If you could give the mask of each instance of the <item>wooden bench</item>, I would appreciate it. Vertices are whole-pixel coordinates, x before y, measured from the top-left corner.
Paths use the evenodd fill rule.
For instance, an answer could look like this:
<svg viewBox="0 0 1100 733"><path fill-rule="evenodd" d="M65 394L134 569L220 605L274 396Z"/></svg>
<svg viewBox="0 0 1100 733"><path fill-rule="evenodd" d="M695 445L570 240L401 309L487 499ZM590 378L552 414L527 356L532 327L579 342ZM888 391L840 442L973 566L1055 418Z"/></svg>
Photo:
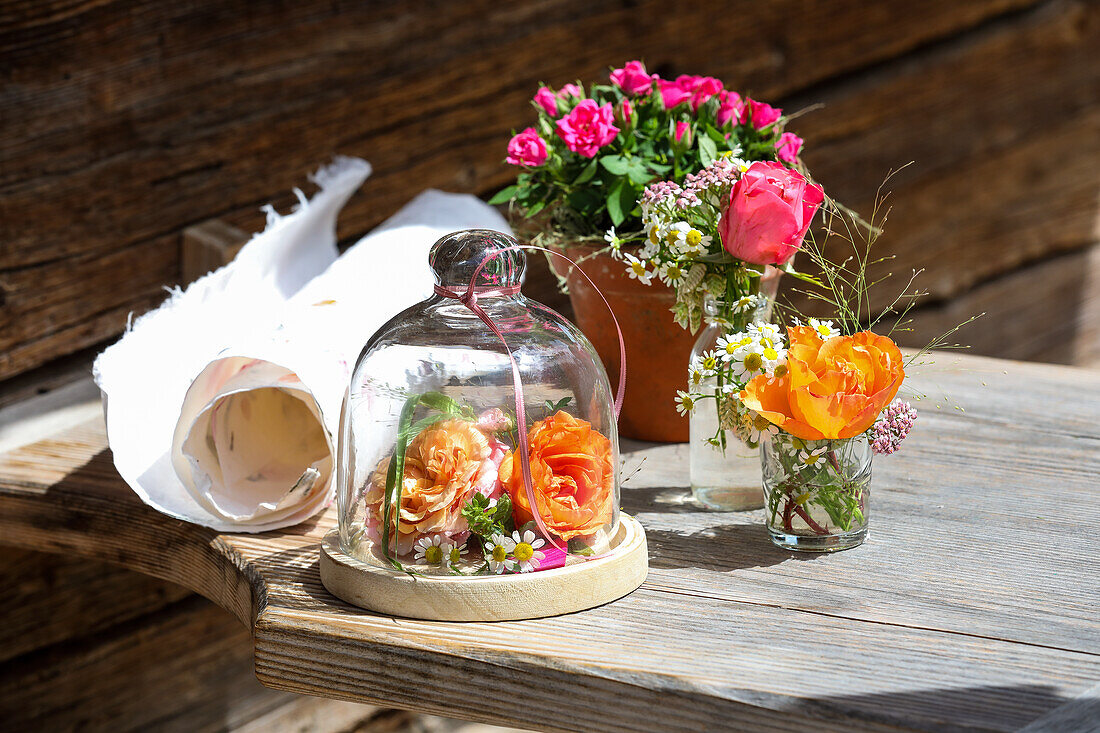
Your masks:
<svg viewBox="0 0 1100 733"><path fill-rule="evenodd" d="M332 510L294 529L260 535L224 535L159 515L143 506L114 473L101 419L93 418L0 456L0 543L108 562L194 589L231 613L252 633L256 676L270 688L528 728L562 730L859 730L1088 730L1100 725L1100 569L1095 562L1100 541L1100 372L946 354L937 366L916 372L910 384L926 393L915 432L898 455L876 459L869 541L860 548L830 556L793 555L770 545L758 514L705 513L689 499L687 445L625 444L626 475L642 463L623 491L623 506L647 528L651 553L650 579L631 596L591 611L534 621L467 624L420 621L374 615L339 602L325 591L318 578L318 539L336 521ZM964 410L930 404L945 392Z"/></svg>

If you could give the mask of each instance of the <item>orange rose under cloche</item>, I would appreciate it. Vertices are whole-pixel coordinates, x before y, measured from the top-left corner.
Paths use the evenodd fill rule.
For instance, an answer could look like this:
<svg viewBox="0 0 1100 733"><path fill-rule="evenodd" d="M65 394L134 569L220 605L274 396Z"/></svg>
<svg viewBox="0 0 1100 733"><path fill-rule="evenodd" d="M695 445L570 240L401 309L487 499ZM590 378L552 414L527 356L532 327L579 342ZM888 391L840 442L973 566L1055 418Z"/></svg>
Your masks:
<svg viewBox="0 0 1100 733"><path fill-rule="evenodd" d="M894 399L905 377L901 352L891 339L866 331L849 336L836 336L825 341L810 327L793 327L788 329L790 344L787 356L787 373L781 377L756 376L740 394L744 404L791 435L808 440L852 438L869 429L883 409Z"/></svg>
<svg viewBox="0 0 1100 733"><path fill-rule="evenodd" d="M594 533L612 521L614 513L614 470L610 439L592 428L590 423L560 411L532 425L528 433L529 453L534 493L539 514L548 529L564 541ZM510 451L500 465L500 480L512 499L516 524L521 525L533 519L517 455Z"/></svg>

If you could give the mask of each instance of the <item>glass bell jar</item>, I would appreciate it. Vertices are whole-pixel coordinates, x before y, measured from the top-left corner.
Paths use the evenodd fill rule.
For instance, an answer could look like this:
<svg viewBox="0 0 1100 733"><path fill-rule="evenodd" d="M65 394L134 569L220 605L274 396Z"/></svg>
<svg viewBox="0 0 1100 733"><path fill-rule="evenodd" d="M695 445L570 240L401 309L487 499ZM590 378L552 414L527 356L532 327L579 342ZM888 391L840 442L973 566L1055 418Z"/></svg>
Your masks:
<svg viewBox="0 0 1100 733"><path fill-rule="evenodd" d="M555 312L521 294L527 258L514 239L493 230L468 230L447 235L434 244L428 257L436 282L434 295L396 315L370 338L354 367L341 419L337 481L340 550L349 556L373 564L432 576L515 574L561 567L606 553L619 524L619 448L609 380L593 347L577 328Z"/></svg>

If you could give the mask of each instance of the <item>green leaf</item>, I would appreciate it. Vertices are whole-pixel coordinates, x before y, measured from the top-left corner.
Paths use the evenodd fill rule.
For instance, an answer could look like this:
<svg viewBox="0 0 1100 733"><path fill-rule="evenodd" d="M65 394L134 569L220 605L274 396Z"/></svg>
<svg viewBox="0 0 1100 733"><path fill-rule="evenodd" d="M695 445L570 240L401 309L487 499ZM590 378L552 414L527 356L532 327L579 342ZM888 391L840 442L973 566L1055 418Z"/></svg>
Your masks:
<svg viewBox="0 0 1100 733"><path fill-rule="evenodd" d="M699 135L697 139L697 144L700 154L701 162L704 167L709 165L717 159L718 152L716 142L707 135Z"/></svg>
<svg viewBox="0 0 1100 733"><path fill-rule="evenodd" d="M519 185L511 185L496 193L488 202L489 205L496 205L506 203L515 198L519 189Z"/></svg>
<svg viewBox="0 0 1100 733"><path fill-rule="evenodd" d="M553 414L567 406L572 401L573 397L568 395L557 402L546 401L546 407L549 414Z"/></svg>
<svg viewBox="0 0 1100 733"><path fill-rule="evenodd" d="M705 128L706 133L717 145L728 146L729 142L723 133L718 130L712 125L708 123Z"/></svg>
<svg viewBox="0 0 1100 733"><path fill-rule="evenodd" d="M619 176L626 174L631 167L631 161L620 155L604 155L599 160L600 164L607 170L614 175Z"/></svg>
<svg viewBox="0 0 1100 733"><path fill-rule="evenodd" d="M540 201L527 208L525 213L527 217L533 217L541 211L546 205L545 201Z"/></svg>
<svg viewBox="0 0 1100 733"><path fill-rule="evenodd" d="M622 204L622 192L626 187L623 181L619 180L612 188L607 197L606 202L608 213L614 225L618 227L625 219L625 214Z"/></svg>
<svg viewBox="0 0 1100 733"><path fill-rule="evenodd" d="M599 161L600 160L594 157L588 165L587 165L573 182L573 185L579 185L587 182L592 179L596 172Z"/></svg>
<svg viewBox="0 0 1100 733"><path fill-rule="evenodd" d="M642 166L632 167L627 172L629 179L635 183L645 186L649 184L654 178L654 174L648 170L643 164Z"/></svg>

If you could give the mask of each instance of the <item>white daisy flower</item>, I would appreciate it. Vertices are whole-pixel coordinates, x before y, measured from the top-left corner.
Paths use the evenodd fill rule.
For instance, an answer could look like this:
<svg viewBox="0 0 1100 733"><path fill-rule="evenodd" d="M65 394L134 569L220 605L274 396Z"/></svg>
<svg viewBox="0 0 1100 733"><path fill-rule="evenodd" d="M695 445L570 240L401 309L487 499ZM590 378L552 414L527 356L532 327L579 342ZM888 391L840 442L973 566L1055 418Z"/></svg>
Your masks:
<svg viewBox="0 0 1100 733"><path fill-rule="evenodd" d="M715 351L703 352L698 358L700 366L708 375L712 375L716 373L719 367L721 359L719 353Z"/></svg>
<svg viewBox="0 0 1100 733"><path fill-rule="evenodd" d="M624 253L624 257L627 264L627 271L630 278L636 279L646 285L650 284L654 273L648 269L648 263L644 260L636 257L629 253Z"/></svg>
<svg viewBox="0 0 1100 733"><path fill-rule="evenodd" d="M494 574L500 574L507 570L515 570L515 559L508 557L514 551L516 544L511 538L501 534L493 534L490 539L484 542L484 559L488 563L490 572Z"/></svg>
<svg viewBox="0 0 1100 733"><path fill-rule="evenodd" d="M651 247L658 248L664 239L665 232L663 224L659 221L654 220L648 223L646 227L647 238L646 239L646 248Z"/></svg>
<svg viewBox="0 0 1100 733"><path fill-rule="evenodd" d="M698 256L707 252L712 242L712 237L704 234L699 230L689 227L682 237L677 237L676 249L679 254L690 257Z"/></svg>
<svg viewBox="0 0 1100 733"><path fill-rule="evenodd" d="M688 375L689 386L694 387L700 387L705 380L714 375L716 365L716 360L712 360L713 364L710 369L705 367L703 356L693 356L689 364Z"/></svg>
<svg viewBox="0 0 1100 733"><path fill-rule="evenodd" d="M521 535L519 531L513 532L512 539L515 544L513 551L514 560L520 572L530 572L537 570L545 555L537 549L541 547L546 543L543 539L537 538L533 531L527 530Z"/></svg>
<svg viewBox="0 0 1100 733"><path fill-rule="evenodd" d="M821 466L826 459L826 446L822 446L818 448L810 448L807 444L798 454L798 460L804 465L810 468L817 468Z"/></svg>
<svg viewBox="0 0 1100 733"><path fill-rule="evenodd" d="M604 234L604 239L608 244L612 258L617 260L622 259L622 240L617 236L614 225Z"/></svg>
<svg viewBox="0 0 1100 733"><path fill-rule="evenodd" d="M748 332L752 337L763 339L765 338L777 343L782 343L783 336L779 326L777 324L765 322L754 322L748 326Z"/></svg>
<svg viewBox="0 0 1100 733"><path fill-rule="evenodd" d="M722 360L728 362L734 359L739 350L743 348L751 345L754 341L753 337L743 331L738 333L730 334L718 338L716 351Z"/></svg>
<svg viewBox="0 0 1100 733"><path fill-rule="evenodd" d="M839 331L834 325L834 322L830 320L823 321L815 318L810 318L808 324L818 335L823 341L833 337L841 335Z"/></svg>
<svg viewBox="0 0 1100 733"><path fill-rule="evenodd" d="M443 535L434 535L420 538L414 546L415 554L414 558L418 563L430 565L442 565L445 560L445 553L449 552L451 543L447 541ZM447 546L446 550L442 549L445 543Z"/></svg>
<svg viewBox="0 0 1100 733"><path fill-rule="evenodd" d="M694 408L694 403L695 401L692 395L685 391L679 390L676 395L676 409L680 415L688 415Z"/></svg>
<svg viewBox="0 0 1100 733"><path fill-rule="evenodd" d="M704 322L709 326L717 326L721 329L729 331L734 325L727 319L718 315L710 316L712 315L704 315Z"/></svg>
<svg viewBox="0 0 1100 733"><path fill-rule="evenodd" d="M742 419L746 434L751 442L758 443L764 438L778 434L778 427L762 416L754 411L749 410L745 414Z"/></svg>
<svg viewBox="0 0 1100 733"><path fill-rule="evenodd" d="M658 272L658 276L662 282L674 288L684 281L685 273L679 262L667 262L661 266Z"/></svg>
<svg viewBox="0 0 1100 733"><path fill-rule="evenodd" d="M663 234L663 239L665 243L672 251L677 252L684 251L687 235L691 228L686 222L675 222L666 227Z"/></svg>
<svg viewBox="0 0 1100 733"><path fill-rule="evenodd" d="M449 568L456 567L461 560L462 553L466 550L466 543L457 543L449 540L440 544L440 548L443 553L442 565Z"/></svg>
<svg viewBox="0 0 1100 733"><path fill-rule="evenodd" d="M781 364L785 365L787 354L787 350L780 345L776 344L769 339L761 339L757 342L760 348L760 354L764 362L764 371L770 375L774 374L776 368Z"/></svg>
<svg viewBox="0 0 1100 733"><path fill-rule="evenodd" d="M733 305L733 312L737 314L756 311L759 301L758 295L750 294L740 297Z"/></svg>
<svg viewBox="0 0 1100 733"><path fill-rule="evenodd" d="M730 357L727 362L734 377L740 381L747 382L764 371L765 365L763 354L764 349L759 342L751 341L750 343L739 347Z"/></svg>

